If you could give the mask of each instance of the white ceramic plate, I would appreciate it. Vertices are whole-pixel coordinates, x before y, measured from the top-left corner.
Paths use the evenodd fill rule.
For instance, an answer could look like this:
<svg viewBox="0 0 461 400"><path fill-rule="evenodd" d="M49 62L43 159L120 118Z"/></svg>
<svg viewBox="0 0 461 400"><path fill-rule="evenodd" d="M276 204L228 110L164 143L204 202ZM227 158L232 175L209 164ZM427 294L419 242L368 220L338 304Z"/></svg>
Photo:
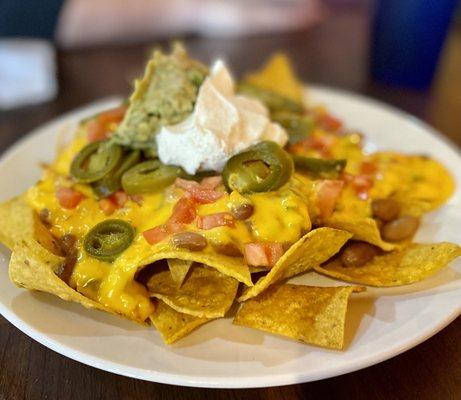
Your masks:
<svg viewBox="0 0 461 400"><path fill-rule="evenodd" d="M9 252L3 247L0 256L0 313L23 332L49 348L75 360L111 372L141 379L177 385L230 388L261 387L306 382L339 375L372 365L396 355L420 343L436 333L461 314L461 263L456 262L435 276L423 282L409 286L387 289L369 289L366 293L354 295L347 319L347 346L345 351L332 351L309 346L246 328L231 325L231 319L217 320L205 325L171 347L164 345L156 331L99 311L89 310L44 293L34 293L16 288L9 281L7 271ZM350 126L365 132L371 146L381 149L394 149L411 153L427 153L442 161L452 172L457 182L458 191L446 206L426 217L417 239L423 241L448 241L459 242L459 228L461 224L461 159L457 151L428 126L406 114L372 100L355 95L322 88L313 88L308 92L312 102L323 103ZM64 124L68 132L76 120L112 105L116 100L112 99L77 110L31 133L10 149L0 160L0 195L2 200L22 192L39 178L38 162L53 160L56 137ZM326 285L339 283L314 274L294 279L298 283L305 281Z"/></svg>

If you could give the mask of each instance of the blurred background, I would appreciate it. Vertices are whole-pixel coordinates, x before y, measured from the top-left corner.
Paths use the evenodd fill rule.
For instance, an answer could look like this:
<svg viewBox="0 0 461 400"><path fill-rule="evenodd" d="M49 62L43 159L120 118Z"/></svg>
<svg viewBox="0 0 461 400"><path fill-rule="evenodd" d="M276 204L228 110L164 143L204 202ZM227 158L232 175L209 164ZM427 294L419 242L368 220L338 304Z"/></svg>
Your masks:
<svg viewBox="0 0 461 400"><path fill-rule="evenodd" d="M207 62L218 56L225 56L237 76L260 65L274 51L283 50L291 56L301 78L309 83L326 85L362 93L397 106L429 122L453 140L461 145L461 12L458 0L143 0L0 0L0 142L0 148L4 149L33 127L63 112L100 98L113 95L129 95L134 78L140 75L149 52L156 45L166 46L174 37L183 39L191 54Z"/></svg>

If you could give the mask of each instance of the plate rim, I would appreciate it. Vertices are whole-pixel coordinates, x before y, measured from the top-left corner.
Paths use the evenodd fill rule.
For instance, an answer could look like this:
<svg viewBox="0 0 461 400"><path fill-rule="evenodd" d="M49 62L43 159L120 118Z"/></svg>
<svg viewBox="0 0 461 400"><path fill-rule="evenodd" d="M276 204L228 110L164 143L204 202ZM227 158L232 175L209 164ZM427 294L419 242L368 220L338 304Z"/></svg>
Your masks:
<svg viewBox="0 0 461 400"><path fill-rule="evenodd" d="M287 373L275 376L262 376L233 379L232 377L188 377L184 374L175 374L143 369L124 365L73 349L40 332L25 322L4 304L0 302L0 314L15 327L34 340L57 353L76 361L105 371L132 378L148 381L181 386L209 388L255 388L281 386L310 382L330 378L363 369L394 357L418 345L438 333L458 317L461 313L461 303L450 312L445 314L438 319L436 324L429 325L423 330L415 334L399 345L389 349L382 350L370 356L366 356L349 362L346 366L342 365L325 368L317 373ZM461 161L461 151L455 143L426 122L411 114L385 102L351 91L320 85L309 85L307 90L312 94L329 95L345 97L382 109L401 118L405 119L421 128L451 149ZM70 110L35 128L12 144L0 154L0 164L5 163L19 151L24 143L39 132L50 129L70 119L75 119L82 114L91 115L91 110L103 109L119 102L122 97L110 97L91 102L77 108Z"/></svg>

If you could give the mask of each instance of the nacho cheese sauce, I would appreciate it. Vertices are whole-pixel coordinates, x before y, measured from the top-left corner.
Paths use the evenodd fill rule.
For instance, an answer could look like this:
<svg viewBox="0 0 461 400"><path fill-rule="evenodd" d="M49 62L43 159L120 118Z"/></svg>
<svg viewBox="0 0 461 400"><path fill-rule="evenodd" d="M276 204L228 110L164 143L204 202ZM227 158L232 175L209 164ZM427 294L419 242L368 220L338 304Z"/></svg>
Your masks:
<svg viewBox="0 0 461 400"><path fill-rule="evenodd" d="M67 234L74 234L78 240L79 257L70 281L70 286L86 296L97 301L130 318L142 322L154 311L145 287L134 280L135 274L157 250L156 246L163 246L163 242L153 246L147 243L141 232L166 222L171 215L174 205L182 194L182 190L172 187L161 193L145 195L141 206L131 200L127 201L123 208L118 209L109 217L104 214L88 185L74 184L73 188L83 193L85 197L75 209L63 209L56 198L56 190L63 186L70 186L71 182L65 175L75 154L87 143L83 136L78 136L68 148L62 151L51 168L45 171L43 179L28 191L27 198L30 205L38 212L46 207L50 212L51 232L57 237ZM313 183L306 178L295 174L290 181L276 192L256 193L244 197L236 192L225 194L216 202L198 206L197 215L204 215L230 211L234 206L250 200L254 207L254 214L245 221L235 221L235 227L222 226L207 230L199 230L193 222L185 226L185 230L198 231L205 236L209 244L204 252L213 252L212 244L235 243L242 251L244 243L253 242L279 242L281 237L288 245L296 242L300 237L311 229L311 212L316 209L313 205ZM136 235L132 244L112 263L103 262L87 255L83 249L83 239L92 227L108 218L115 218L127 221L136 229Z"/></svg>
<svg viewBox="0 0 461 400"><path fill-rule="evenodd" d="M270 121L267 108L259 101L242 95L236 95L234 81L225 65L222 61L217 61L213 67L210 75L200 87L194 111L187 119L176 125L163 127L156 137L159 159L165 164L181 166L186 172L193 175L198 171L208 170L221 171L229 158L240 151L264 140L274 141L282 147L286 144L288 137L284 129L278 124Z"/></svg>

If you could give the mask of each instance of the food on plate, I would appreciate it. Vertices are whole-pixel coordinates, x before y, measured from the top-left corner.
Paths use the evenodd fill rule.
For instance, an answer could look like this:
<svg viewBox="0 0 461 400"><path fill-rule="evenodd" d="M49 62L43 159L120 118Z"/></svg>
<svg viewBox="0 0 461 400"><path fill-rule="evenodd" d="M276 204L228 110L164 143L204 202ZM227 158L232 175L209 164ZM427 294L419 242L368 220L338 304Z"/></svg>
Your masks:
<svg viewBox="0 0 461 400"><path fill-rule="evenodd" d="M310 102L286 55L276 54L263 68L236 81L223 61L219 60L209 67L191 58L181 45L174 45L171 54L155 51L128 102L82 121L69 144L60 150L54 162L44 167L42 179L23 194L0 205L0 240L12 250L9 272L12 282L27 289L44 291L85 306L117 314L139 323L154 325L168 345L180 339L204 323L236 313L234 323L328 348L343 349L347 306L352 293L364 290L363 286L316 287L286 283L292 277L316 272L347 282L370 286L392 286L409 284L431 276L461 254L460 246L451 243L419 244L412 241L424 214L444 204L455 188L449 172L435 160L422 155L406 155L395 152L368 153L363 149L364 135L348 129L323 107Z"/></svg>
<svg viewBox="0 0 461 400"><path fill-rule="evenodd" d="M344 344L344 329L349 296L355 291L360 291L364 288L351 286L327 287L318 287L288 284L272 286L257 297L249 300L243 304L233 320L233 324L254 328L284 336L314 345L337 349L342 349Z"/></svg>

